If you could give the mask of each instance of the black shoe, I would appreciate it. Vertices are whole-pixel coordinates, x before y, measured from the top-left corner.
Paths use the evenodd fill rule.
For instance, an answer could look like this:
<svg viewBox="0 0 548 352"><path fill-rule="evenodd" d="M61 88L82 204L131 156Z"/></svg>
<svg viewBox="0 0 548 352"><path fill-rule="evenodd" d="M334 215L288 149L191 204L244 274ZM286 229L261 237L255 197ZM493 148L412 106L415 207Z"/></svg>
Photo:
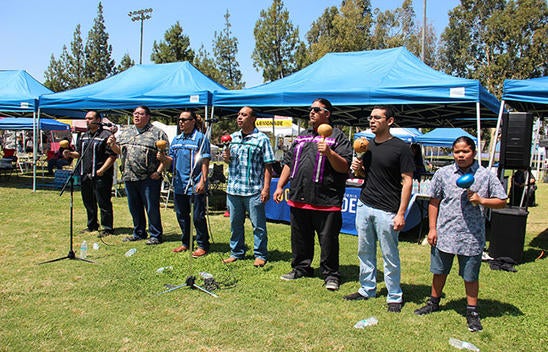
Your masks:
<svg viewBox="0 0 548 352"><path fill-rule="evenodd" d="M327 290L334 291L338 290L340 285L338 280L333 279L329 279L325 282L325 286Z"/></svg>
<svg viewBox="0 0 548 352"><path fill-rule="evenodd" d="M148 245L157 245L161 243L161 240L159 238L155 237L150 237L145 243Z"/></svg>
<svg viewBox="0 0 548 352"><path fill-rule="evenodd" d="M357 292L350 294L343 297L344 300L366 300L369 298L366 296L364 296L359 293L360 292Z"/></svg>
<svg viewBox="0 0 548 352"><path fill-rule="evenodd" d="M134 236L128 236L123 239L123 242L131 242L143 240L145 239L140 237Z"/></svg>
<svg viewBox="0 0 548 352"><path fill-rule="evenodd" d="M402 308L402 303L400 302L396 302L398 303L388 303L387 311L390 312L396 313L400 313Z"/></svg>
<svg viewBox="0 0 548 352"><path fill-rule="evenodd" d="M113 230L101 230L98 235L97 237L100 238L105 237L111 235L113 235Z"/></svg>
<svg viewBox="0 0 548 352"><path fill-rule="evenodd" d="M439 303L435 303L430 299L425 303L427 304L420 308L415 310L414 313L417 315L424 315L432 313L440 310L439 305Z"/></svg>
<svg viewBox="0 0 548 352"><path fill-rule="evenodd" d="M479 314L477 311L467 310L466 317L469 331L472 332L482 331L482 327Z"/></svg>
<svg viewBox="0 0 548 352"><path fill-rule="evenodd" d="M286 274L280 276L280 278L281 280L290 281L304 277L304 275L295 270L292 270L292 271Z"/></svg>
<svg viewBox="0 0 548 352"><path fill-rule="evenodd" d="M79 234L87 234L98 231L98 229L93 229L85 228L79 232L81 233Z"/></svg>

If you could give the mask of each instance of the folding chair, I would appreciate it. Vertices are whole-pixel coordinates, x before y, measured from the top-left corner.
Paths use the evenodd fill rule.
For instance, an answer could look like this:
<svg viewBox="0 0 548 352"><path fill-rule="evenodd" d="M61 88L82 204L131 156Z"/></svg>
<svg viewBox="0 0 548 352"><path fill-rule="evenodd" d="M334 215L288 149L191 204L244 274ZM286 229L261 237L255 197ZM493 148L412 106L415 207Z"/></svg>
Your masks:
<svg viewBox="0 0 548 352"><path fill-rule="evenodd" d="M164 207L167 209L171 196L172 198L173 191L172 178L170 174L166 173L165 174L162 182L161 189L161 193L160 195L161 199L164 203Z"/></svg>

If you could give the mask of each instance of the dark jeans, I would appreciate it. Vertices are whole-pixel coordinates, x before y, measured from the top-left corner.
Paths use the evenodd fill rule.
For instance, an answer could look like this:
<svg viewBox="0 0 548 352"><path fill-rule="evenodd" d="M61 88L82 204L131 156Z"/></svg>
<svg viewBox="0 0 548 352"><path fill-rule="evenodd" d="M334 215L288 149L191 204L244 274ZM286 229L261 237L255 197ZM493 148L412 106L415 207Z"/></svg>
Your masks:
<svg viewBox="0 0 548 352"><path fill-rule="evenodd" d="M133 236L143 238L147 238L145 210L147 214L149 222L149 231L151 237L157 237L160 241L163 233L160 212L160 200L161 180L155 180L148 178L149 179L138 181L126 181L125 186L128 202L129 211L132 216L134 225Z"/></svg>
<svg viewBox="0 0 548 352"><path fill-rule="evenodd" d="M71 164L71 161L68 160L63 158L64 159L52 159L48 160L48 172L51 173L53 172L54 168L58 169L62 169L65 166L67 166Z"/></svg>
<svg viewBox="0 0 548 352"><path fill-rule="evenodd" d="M182 232L181 243L189 248L190 238L190 221L191 203L193 203L194 210L193 217L194 227L196 230L196 240L197 246L207 251L210 249L209 237L205 215L205 208L206 198L205 194L186 195L180 194L174 194L174 205L177 219Z"/></svg>
<svg viewBox="0 0 548 352"><path fill-rule="evenodd" d="M320 258L320 267L321 273L325 280L340 280L339 265L339 233L342 226L342 215L340 211L319 211L302 209L290 207L291 237L291 244L293 257L292 264L292 268L301 274L309 276L313 274L313 270L311 265L314 255L314 243L315 233L317 232L321 251Z"/></svg>
<svg viewBox="0 0 548 352"><path fill-rule="evenodd" d="M85 177L81 177L81 192L83 203L87 212L87 228L91 230L95 230L99 228L97 207L99 207L101 219L101 224L103 229L112 233L113 227L113 209L111 199L111 195L113 179L112 174L108 174L101 177L96 177L92 179Z"/></svg>

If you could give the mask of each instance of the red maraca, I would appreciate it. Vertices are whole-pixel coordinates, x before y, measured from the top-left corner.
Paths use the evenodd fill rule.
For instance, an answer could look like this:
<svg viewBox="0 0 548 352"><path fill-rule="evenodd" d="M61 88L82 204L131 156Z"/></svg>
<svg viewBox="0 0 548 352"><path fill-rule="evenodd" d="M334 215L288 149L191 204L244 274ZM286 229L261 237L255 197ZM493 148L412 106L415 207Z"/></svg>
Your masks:
<svg viewBox="0 0 548 352"><path fill-rule="evenodd" d="M226 134L221 136L221 142L223 145L224 149L228 148L229 145L232 140L231 136L228 134Z"/></svg>

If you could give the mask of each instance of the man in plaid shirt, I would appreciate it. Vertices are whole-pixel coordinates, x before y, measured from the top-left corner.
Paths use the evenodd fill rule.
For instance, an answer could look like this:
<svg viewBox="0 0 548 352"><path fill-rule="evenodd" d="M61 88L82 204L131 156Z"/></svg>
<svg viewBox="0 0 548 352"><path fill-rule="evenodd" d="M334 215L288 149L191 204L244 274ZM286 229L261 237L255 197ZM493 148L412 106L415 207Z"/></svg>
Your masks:
<svg viewBox="0 0 548 352"><path fill-rule="evenodd" d="M230 244L231 250L231 256L223 261L227 263L231 263L244 258L245 252L244 224L247 210L253 227L254 239L254 266L259 267L264 266L267 260L267 237L265 205L270 196L270 184L272 176L272 164L275 160L274 154L268 136L258 130L255 125L256 117L254 110L247 106L240 109L237 118L237 124L240 130L232 134L230 146L223 151L223 159L229 166L229 174L227 186L227 202L230 214L231 234Z"/></svg>

